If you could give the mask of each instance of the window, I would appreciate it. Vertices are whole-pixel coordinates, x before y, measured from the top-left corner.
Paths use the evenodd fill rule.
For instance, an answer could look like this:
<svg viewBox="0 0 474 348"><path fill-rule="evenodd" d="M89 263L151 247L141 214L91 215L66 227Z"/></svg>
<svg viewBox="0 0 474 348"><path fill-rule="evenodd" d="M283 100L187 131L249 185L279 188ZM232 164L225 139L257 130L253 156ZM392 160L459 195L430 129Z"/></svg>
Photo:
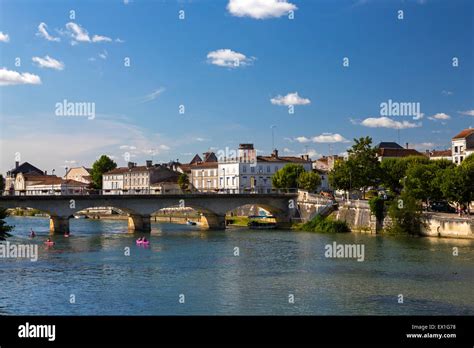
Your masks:
<svg viewBox="0 0 474 348"><path fill-rule="evenodd" d="M269 166L267 166L267 173L270 173L271 169L271 167Z"/></svg>
<svg viewBox="0 0 474 348"><path fill-rule="evenodd" d="M455 146L454 148L454 152L457 153L458 153L458 146Z"/></svg>
<svg viewBox="0 0 474 348"><path fill-rule="evenodd" d="M275 172L278 171L278 166L275 166L274 169Z"/></svg>
<svg viewBox="0 0 474 348"><path fill-rule="evenodd" d="M251 167L251 173L255 173L255 167Z"/></svg>
<svg viewBox="0 0 474 348"><path fill-rule="evenodd" d="M242 172L245 173L247 172L247 169L246 165L243 165L242 168Z"/></svg>

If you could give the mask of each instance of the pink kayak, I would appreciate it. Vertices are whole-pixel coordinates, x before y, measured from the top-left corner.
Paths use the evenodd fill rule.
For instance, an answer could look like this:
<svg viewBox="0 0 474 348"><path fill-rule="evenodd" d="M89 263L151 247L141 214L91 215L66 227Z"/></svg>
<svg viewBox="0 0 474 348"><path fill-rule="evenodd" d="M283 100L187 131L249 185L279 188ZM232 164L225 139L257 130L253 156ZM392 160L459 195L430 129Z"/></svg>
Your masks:
<svg viewBox="0 0 474 348"><path fill-rule="evenodd" d="M148 241L141 241L137 240L136 243L138 245L149 245L150 243L150 241L146 240Z"/></svg>
<svg viewBox="0 0 474 348"><path fill-rule="evenodd" d="M55 242L51 241L47 242L49 241L45 241L44 244L48 246L52 246L55 245Z"/></svg>

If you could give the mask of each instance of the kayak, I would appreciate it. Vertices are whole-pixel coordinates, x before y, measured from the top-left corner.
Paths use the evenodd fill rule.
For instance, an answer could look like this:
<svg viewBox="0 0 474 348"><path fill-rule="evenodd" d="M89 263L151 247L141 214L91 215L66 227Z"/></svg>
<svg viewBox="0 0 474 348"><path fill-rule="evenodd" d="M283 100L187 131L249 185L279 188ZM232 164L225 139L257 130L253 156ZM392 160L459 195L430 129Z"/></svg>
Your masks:
<svg viewBox="0 0 474 348"><path fill-rule="evenodd" d="M55 242L51 241L50 242L46 241L45 240L44 244L50 246L56 245L55 244Z"/></svg>
<svg viewBox="0 0 474 348"><path fill-rule="evenodd" d="M149 245L150 243L150 241L146 240L148 241L141 241L137 240L136 243L138 245Z"/></svg>

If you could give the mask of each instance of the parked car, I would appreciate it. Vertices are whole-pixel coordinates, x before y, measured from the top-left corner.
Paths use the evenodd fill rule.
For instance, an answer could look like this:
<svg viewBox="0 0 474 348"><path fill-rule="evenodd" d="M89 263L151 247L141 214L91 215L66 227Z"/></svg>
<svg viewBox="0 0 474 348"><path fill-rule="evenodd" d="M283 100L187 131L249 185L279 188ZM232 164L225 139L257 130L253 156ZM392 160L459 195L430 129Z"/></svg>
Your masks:
<svg viewBox="0 0 474 348"><path fill-rule="evenodd" d="M430 211L437 212L452 213L456 213L456 209L450 205L449 204L448 202L443 201L439 201L437 202L433 202L429 205L428 210Z"/></svg>

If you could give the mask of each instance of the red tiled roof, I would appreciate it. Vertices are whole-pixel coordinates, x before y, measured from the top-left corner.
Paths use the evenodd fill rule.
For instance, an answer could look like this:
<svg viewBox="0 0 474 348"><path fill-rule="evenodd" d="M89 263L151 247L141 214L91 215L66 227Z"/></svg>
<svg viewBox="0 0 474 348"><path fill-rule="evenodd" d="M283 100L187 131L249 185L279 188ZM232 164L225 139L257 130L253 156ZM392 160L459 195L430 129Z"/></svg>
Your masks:
<svg viewBox="0 0 474 348"><path fill-rule="evenodd" d="M452 156L452 150L438 150L440 151L433 150L435 151L431 151L429 154L430 157L448 157Z"/></svg>
<svg viewBox="0 0 474 348"><path fill-rule="evenodd" d="M218 168L218 162L200 162L198 163L194 163L189 165L189 168L190 170L194 169L207 168Z"/></svg>
<svg viewBox="0 0 474 348"><path fill-rule="evenodd" d="M458 134L454 137L451 139L461 139L465 138L470 135L474 133L474 128L468 128L463 130Z"/></svg>
<svg viewBox="0 0 474 348"><path fill-rule="evenodd" d="M310 163L312 162L299 157L289 156L277 156L279 157L271 156L257 156L257 161L268 162L284 162L303 163Z"/></svg>

